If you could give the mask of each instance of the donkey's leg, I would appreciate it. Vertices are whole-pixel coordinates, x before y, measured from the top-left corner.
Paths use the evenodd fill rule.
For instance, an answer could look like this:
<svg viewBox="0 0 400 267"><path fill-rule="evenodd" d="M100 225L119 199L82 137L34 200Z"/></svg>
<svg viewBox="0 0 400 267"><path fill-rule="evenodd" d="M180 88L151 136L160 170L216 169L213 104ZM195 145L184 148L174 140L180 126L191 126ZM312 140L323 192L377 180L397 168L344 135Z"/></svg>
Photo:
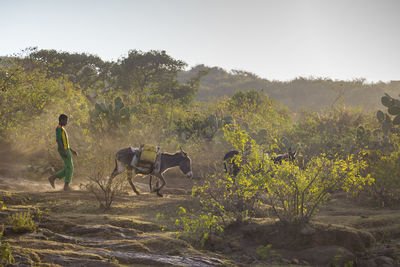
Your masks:
<svg viewBox="0 0 400 267"><path fill-rule="evenodd" d="M150 175L149 185L150 189L150 193L156 192L159 187L159 180L158 176L156 176ZM153 187L153 181L155 181L155 185Z"/></svg>
<svg viewBox="0 0 400 267"><path fill-rule="evenodd" d="M160 179L162 183L160 187L157 186L157 189L154 190L156 191L158 196L160 197L164 197L163 196L160 192L160 191L166 184L166 182L163 176L164 175L160 175L158 178ZM157 182L158 184L158 181Z"/></svg>
<svg viewBox="0 0 400 267"><path fill-rule="evenodd" d="M137 190L134 184L133 183L132 178L133 180L132 173L132 168L128 168L127 175L127 179L134 192L138 195L140 194Z"/></svg>
<svg viewBox="0 0 400 267"><path fill-rule="evenodd" d="M124 164L120 162L116 159L115 160L115 167L109 178L109 180L107 184L107 187L111 187L112 182L115 177L116 176L123 172L124 168Z"/></svg>
<svg viewBox="0 0 400 267"><path fill-rule="evenodd" d="M152 189L152 176L150 173L149 185L150 193L153 192Z"/></svg>

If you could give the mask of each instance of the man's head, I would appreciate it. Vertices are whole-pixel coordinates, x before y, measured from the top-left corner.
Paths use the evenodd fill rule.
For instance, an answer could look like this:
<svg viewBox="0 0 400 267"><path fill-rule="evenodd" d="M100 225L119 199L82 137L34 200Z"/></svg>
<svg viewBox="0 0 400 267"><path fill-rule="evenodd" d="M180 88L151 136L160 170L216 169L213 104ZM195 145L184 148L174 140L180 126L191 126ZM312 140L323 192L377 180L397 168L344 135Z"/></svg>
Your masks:
<svg viewBox="0 0 400 267"><path fill-rule="evenodd" d="M68 121L68 116L64 114L61 114L59 117L59 123L62 127L63 126L67 125Z"/></svg>

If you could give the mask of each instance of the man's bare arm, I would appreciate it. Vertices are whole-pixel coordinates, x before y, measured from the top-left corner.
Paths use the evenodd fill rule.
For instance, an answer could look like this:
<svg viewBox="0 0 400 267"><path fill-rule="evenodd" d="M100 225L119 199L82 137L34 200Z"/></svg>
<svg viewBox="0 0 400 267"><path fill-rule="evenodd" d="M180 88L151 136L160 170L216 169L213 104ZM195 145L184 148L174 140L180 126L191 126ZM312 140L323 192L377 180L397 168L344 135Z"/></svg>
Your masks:
<svg viewBox="0 0 400 267"><path fill-rule="evenodd" d="M78 152L71 148L70 147L71 152L76 156L78 156Z"/></svg>

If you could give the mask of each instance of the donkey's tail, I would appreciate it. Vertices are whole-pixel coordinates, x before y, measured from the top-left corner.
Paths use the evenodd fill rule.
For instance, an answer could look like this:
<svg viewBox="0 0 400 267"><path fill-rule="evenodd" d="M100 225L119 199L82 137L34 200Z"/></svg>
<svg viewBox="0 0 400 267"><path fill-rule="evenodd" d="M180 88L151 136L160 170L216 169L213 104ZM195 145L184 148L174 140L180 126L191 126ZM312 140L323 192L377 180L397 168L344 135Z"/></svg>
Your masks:
<svg viewBox="0 0 400 267"><path fill-rule="evenodd" d="M115 166L114 171L115 173L118 169L118 161L116 157L115 160Z"/></svg>

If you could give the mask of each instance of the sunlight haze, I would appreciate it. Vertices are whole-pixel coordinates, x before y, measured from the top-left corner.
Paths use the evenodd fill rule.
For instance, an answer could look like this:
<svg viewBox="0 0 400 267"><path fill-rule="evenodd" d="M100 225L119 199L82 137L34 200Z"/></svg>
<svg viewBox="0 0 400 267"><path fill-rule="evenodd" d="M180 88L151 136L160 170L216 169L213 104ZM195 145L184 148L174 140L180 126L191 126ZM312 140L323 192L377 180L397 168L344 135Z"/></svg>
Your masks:
<svg viewBox="0 0 400 267"><path fill-rule="evenodd" d="M271 80L290 80L297 77L327 77L333 79L351 80L357 78L365 78L370 82L400 80L400 54L398 50L400 46L400 2L392 0L376 1L367 0L345 1L308 0L290 1L241 1L235 0L203 1L163 0L133 1L18 1L0 0L0 23L2 30L0 45L0 57L20 52L24 48L36 46L40 49L53 49L70 52L84 52L97 55L106 60L116 60L132 49L147 51L152 49L165 51L173 57L184 61L191 67L200 64L220 67L228 70L237 69L252 72L263 78Z"/></svg>

